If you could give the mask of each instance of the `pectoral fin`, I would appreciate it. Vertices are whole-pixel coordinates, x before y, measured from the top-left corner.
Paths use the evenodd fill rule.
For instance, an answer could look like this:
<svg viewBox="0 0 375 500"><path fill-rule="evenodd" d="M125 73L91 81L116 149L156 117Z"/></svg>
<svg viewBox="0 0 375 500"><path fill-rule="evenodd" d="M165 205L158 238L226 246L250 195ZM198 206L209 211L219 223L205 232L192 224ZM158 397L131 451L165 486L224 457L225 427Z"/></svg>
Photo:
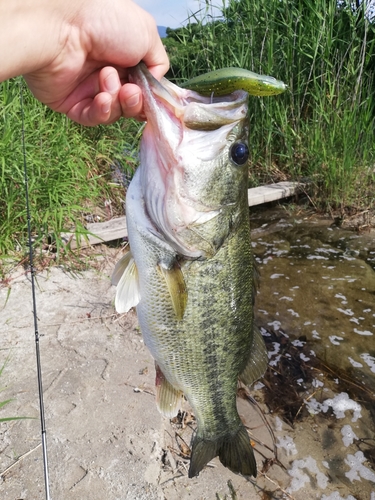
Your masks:
<svg viewBox="0 0 375 500"><path fill-rule="evenodd" d="M156 374L156 378L155 382L156 386L156 400L157 406L160 412L167 417L170 418L174 417L177 413L180 407L182 392L174 388L168 381L165 377L161 370L159 366L155 362Z"/></svg>
<svg viewBox="0 0 375 500"><path fill-rule="evenodd" d="M250 357L245 368L239 377L242 382L247 385L251 385L252 384L263 375L267 368L268 364L268 355L266 347L262 336L258 328L254 326L254 331Z"/></svg>
<svg viewBox="0 0 375 500"><path fill-rule="evenodd" d="M130 251L124 255L116 265L111 280L112 284L117 285L115 301L115 308L118 313L123 313L128 312L131 308L136 306L140 299L138 276L137 268L133 257Z"/></svg>
<svg viewBox="0 0 375 500"><path fill-rule="evenodd" d="M180 267L177 262L171 269L167 269L161 265L158 266L158 270L165 281L171 298L174 311L178 320L182 320L186 308L187 300L187 291L184 277Z"/></svg>

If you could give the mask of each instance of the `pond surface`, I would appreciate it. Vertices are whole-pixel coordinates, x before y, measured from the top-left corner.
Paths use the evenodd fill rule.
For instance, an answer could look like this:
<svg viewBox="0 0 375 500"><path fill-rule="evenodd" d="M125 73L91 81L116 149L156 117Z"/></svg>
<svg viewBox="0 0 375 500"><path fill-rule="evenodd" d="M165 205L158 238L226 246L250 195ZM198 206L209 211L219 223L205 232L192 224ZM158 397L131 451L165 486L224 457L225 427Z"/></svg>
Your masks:
<svg viewBox="0 0 375 500"><path fill-rule="evenodd" d="M257 298L256 323L264 336L269 350L270 368L265 379L265 399L272 414L278 414L297 432L292 441L289 437L290 474L293 478L289 491L292 495L303 488L303 477L305 473L319 485L319 476L337 487L333 496L316 497L335 500L359 498L375 500L375 233L359 234L333 226L332 220L288 212L282 207L253 212L251 216L253 249L260 273L260 287ZM319 443L318 447L311 448L307 440L301 441L299 434L311 432L311 440ZM299 460L292 460L294 451Z"/></svg>
<svg viewBox="0 0 375 500"><path fill-rule="evenodd" d="M282 208L252 215L252 242L261 277L258 298L257 324L276 331L281 329L293 337L305 336L316 353L331 366L342 369L369 387L375 388L375 237L369 234L361 235L332 226L332 221L318 218L306 220L302 217L288 217Z"/></svg>

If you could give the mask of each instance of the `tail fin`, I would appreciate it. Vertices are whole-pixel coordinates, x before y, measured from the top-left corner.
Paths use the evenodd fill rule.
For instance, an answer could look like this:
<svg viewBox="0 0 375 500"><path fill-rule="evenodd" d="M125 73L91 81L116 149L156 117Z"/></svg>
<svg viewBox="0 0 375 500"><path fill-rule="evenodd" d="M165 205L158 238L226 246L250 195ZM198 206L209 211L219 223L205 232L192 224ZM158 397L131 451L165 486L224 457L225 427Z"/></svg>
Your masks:
<svg viewBox="0 0 375 500"><path fill-rule="evenodd" d="M254 454L247 431L242 424L236 434L231 434L222 438L220 438L216 441L204 439L204 437L196 436L193 441L191 459L189 471L189 478L196 476L211 459L218 455L222 464L233 472L256 477L257 473L257 469Z"/></svg>

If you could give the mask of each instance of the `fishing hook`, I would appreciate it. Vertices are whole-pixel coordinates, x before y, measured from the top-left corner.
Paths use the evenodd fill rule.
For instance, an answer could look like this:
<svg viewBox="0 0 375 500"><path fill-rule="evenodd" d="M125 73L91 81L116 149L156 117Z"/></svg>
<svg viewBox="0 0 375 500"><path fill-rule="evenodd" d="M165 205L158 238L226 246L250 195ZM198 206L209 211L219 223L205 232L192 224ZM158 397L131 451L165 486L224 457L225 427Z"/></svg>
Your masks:
<svg viewBox="0 0 375 500"><path fill-rule="evenodd" d="M40 416L43 459L44 476L46 500L50 500L48 464L47 445L45 420L43 394L42 375L40 352L38 324L36 305L35 282L35 271L33 263L33 245L31 235L31 221L29 197L27 166L26 157L25 134L24 112L23 101L23 86L21 78L20 83L20 105L21 109L22 137L23 166L24 172L25 193L26 201L27 227L29 254L33 310L35 343L36 361Z"/></svg>

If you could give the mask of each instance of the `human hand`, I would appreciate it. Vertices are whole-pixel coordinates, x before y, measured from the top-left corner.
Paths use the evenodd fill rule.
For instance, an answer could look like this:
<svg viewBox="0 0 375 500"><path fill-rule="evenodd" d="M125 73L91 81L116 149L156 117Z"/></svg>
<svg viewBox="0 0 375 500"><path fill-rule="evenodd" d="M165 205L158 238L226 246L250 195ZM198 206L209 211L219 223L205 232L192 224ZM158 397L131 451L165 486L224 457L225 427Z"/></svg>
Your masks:
<svg viewBox="0 0 375 500"><path fill-rule="evenodd" d="M155 22L150 15L130 0L36 0L41 14L34 22L32 17L27 17L30 23L38 23L39 32L35 26L28 27L28 43L22 44L26 48L27 56L20 51L22 61L7 77L22 73L28 85L36 98L56 111L64 113L73 120L84 125L96 125L100 123L112 123L122 116L142 119L142 95L138 86L127 81L127 69L143 60L153 75L160 80L169 67L168 59L158 34ZM0 15L4 4L4 0L0 0ZM36 30L34 39L32 30Z"/></svg>

